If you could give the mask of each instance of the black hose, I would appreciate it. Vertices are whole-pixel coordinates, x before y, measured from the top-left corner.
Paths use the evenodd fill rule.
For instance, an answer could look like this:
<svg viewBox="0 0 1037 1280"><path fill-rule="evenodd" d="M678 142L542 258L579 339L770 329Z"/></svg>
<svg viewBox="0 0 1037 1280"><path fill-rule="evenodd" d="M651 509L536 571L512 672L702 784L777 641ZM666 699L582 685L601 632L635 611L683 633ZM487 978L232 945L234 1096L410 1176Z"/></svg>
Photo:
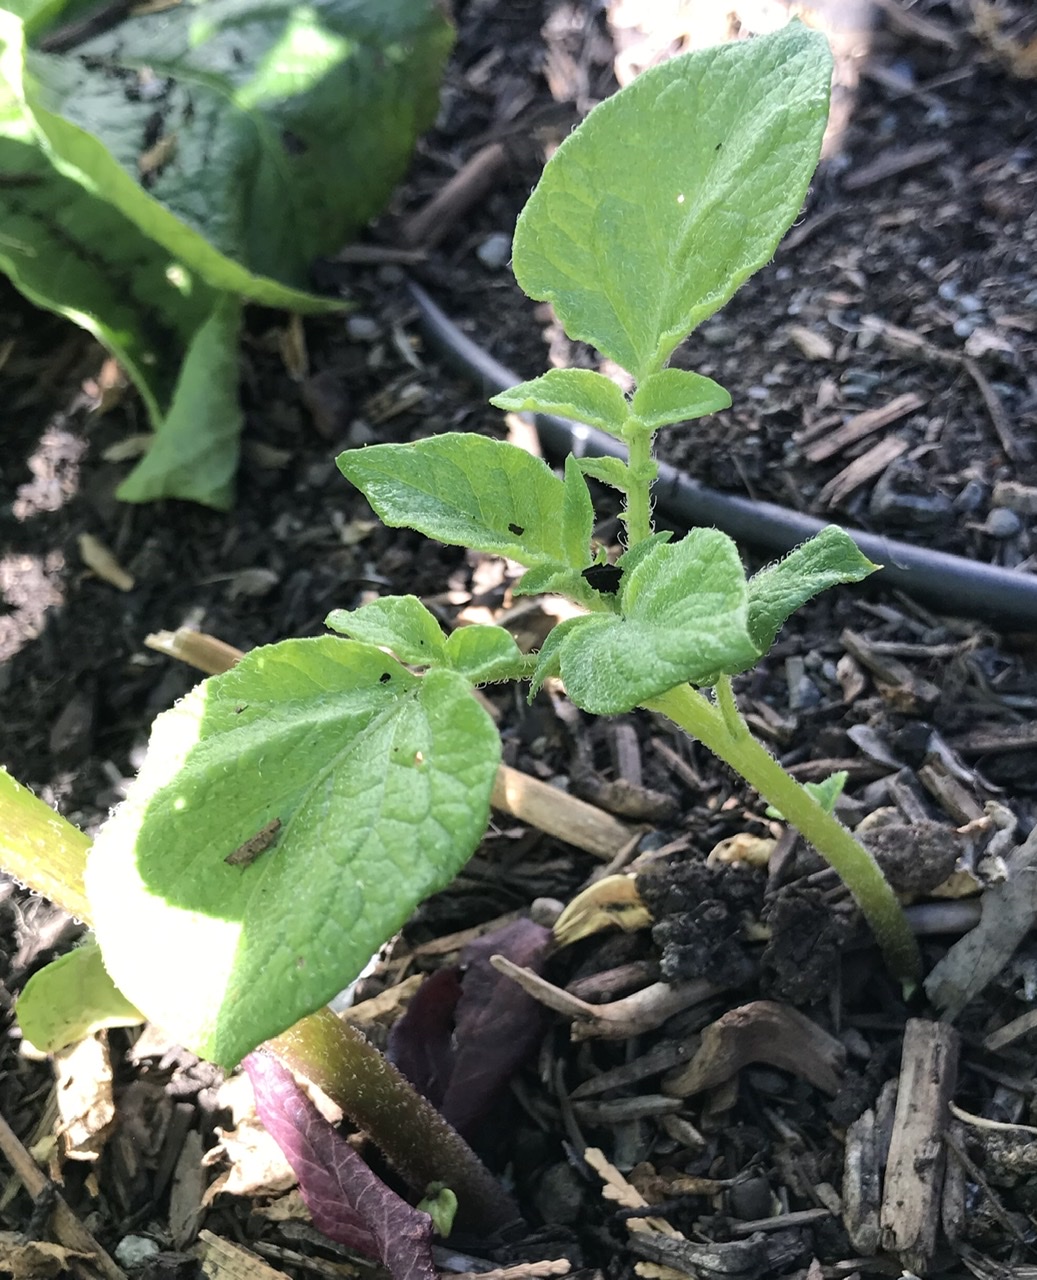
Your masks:
<svg viewBox="0 0 1037 1280"><path fill-rule="evenodd" d="M876 578L886 587L897 588L932 606L939 613L976 619L985 624L1015 631L1037 630L1037 576L1031 575L908 544L880 535L848 528L847 532L867 558L883 566ZM658 512L677 527L713 526L735 538L780 554L791 550L829 523L773 504L719 492L694 480L666 463L660 463L654 496ZM422 332L431 346L491 396L522 381L462 332L415 282L407 282L419 312ZM626 459L625 446L598 429L550 415L536 414L535 421L545 451L558 457L571 452L577 457L608 455Z"/></svg>

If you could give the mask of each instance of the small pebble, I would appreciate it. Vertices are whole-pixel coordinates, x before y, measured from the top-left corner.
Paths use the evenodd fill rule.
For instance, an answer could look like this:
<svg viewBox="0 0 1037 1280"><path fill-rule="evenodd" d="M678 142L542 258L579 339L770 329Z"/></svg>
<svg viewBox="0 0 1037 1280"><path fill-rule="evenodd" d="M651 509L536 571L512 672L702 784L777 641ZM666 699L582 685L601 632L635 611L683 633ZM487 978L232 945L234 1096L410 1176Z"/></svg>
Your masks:
<svg viewBox="0 0 1037 1280"><path fill-rule="evenodd" d="M1003 507L994 507L990 511L982 531L993 538L1006 539L1015 536L1020 532L1022 525L1020 518L1015 512Z"/></svg>
<svg viewBox="0 0 1037 1280"><path fill-rule="evenodd" d="M490 235L476 248L476 255L482 265L491 270L499 270L507 264L511 256L512 248L512 237L504 232L498 232Z"/></svg>
<svg viewBox="0 0 1037 1280"><path fill-rule="evenodd" d="M360 314L349 315L346 321L346 331L349 338L356 342L374 342L380 335L380 327L373 318Z"/></svg>
<svg viewBox="0 0 1037 1280"><path fill-rule="evenodd" d="M115 1260L119 1265L128 1270L133 1270L141 1267L161 1251L158 1243L151 1239L136 1235L128 1235L122 1239L116 1247L114 1253Z"/></svg>
<svg viewBox="0 0 1037 1280"><path fill-rule="evenodd" d="M953 505L956 512L970 514L975 513L983 502L985 497L985 487L978 479L970 479L955 497Z"/></svg>

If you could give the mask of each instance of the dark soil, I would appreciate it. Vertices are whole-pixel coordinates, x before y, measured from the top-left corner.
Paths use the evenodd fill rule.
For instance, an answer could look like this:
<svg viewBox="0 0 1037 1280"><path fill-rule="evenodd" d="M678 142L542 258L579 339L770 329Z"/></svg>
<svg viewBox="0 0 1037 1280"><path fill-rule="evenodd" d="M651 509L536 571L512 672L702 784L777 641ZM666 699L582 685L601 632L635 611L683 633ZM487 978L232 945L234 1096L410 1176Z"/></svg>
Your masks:
<svg viewBox="0 0 1037 1280"><path fill-rule="evenodd" d="M915 1258L889 1234L854 1230L845 1153L862 1114L889 1136L906 1018L935 1022L922 994L906 1006L839 883L706 753L645 713L594 724L543 694L534 705L496 691L508 763L648 820L635 869L655 927L586 937L550 960L547 978L597 1003L655 983L710 982L711 995L625 1039L572 1041L560 1016L518 1082L497 1162L513 1181L529 1226L504 1248L468 1241L473 1254L501 1264L567 1257L575 1267L627 1276L638 1259L708 1276L897 1274ZM458 429L504 434L500 413L424 344L398 251L379 264L322 263L316 277L357 301L351 318L305 321L306 368L288 372L284 315L255 311L241 357L246 424L237 506L227 515L172 501L141 509L116 503L113 492L128 467L110 451L144 428L143 412L88 337L0 287L0 369L5 450L0 478L0 763L88 832L96 829L141 761L151 720L195 683L196 674L143 646L148 633L190 625L242 648L321 632L327 611L398 591L422 595L448 621L467 605L502 609L507 577L483 558L381 527L333 465L343 448ZM965 3L883 1L868 54L848 122L819 173L800 221L776 259L682 347L678 360L728 387L734 409L663 440L661 454L710 486L1031 575L1037 546L1037 101L1025 58L972 32ZM986 892L1007 874L984 807L996 801L1012 849L1037 822L1034 636L996 630L955 597L936 611L879 584L827 594L786 626L770 656L735 688L755 731L802 780L849 772L840 813L851 826L885 810L887 867L923 912L937 877L909 883L920 859L956 858ZM550 145L615 85L611 36L597 5L458 2L459 37L438 122L369 245L394 252L413 216L482 145L502 140L508 159L487 192L406 268L469 333L520 376L593 360L518 292L493 238L508 235ZM925 1262L929 1274L1024 1275L1036 1264L1033 1031L1001 1044L986 1037L1034 1006L1037 950L1029 934L961 1017L950 1156L941 1228ZM198 1226L250 1245L293 1275L329 1256L317 1240L258 1215L245 1195L222 1194L187 1229L171 1222L169 1183L190 1131L208 1148L226 1118L205 1063L113 1032L118 1125L97 1165L51 1160L68 1200L109 1251L134 1232L158 1242L168 1269L190 1271L184 1250ZM568 902L601 864L504 818L453 889L424 906L370 991L439 964L433 940L517 912ZM52 1070L22 1056L10 1006L27 977L79 931L68 919L0 879L0 1111L27 1146L38 1140ZM695 1053L704 1030L731 1010L762 1000L796 1011L839 1042L838 1081L758 1058L674 1108L658 1078ZM626 1221L580 1155L596 1145L686 1239L664 1256ZM705 858L720 841L747 836L777 841L766 869ZM135 581L123 592L86 567L81 538L98 538ZM832 436L845 422L911 393L901 414L850 442ZM0 1228L25 1231L33 1206L0 1177ZM953 931L924 938L927 968L976 917L957 903ZM616 523L605 514L598 534L615 543Z"/></svg>

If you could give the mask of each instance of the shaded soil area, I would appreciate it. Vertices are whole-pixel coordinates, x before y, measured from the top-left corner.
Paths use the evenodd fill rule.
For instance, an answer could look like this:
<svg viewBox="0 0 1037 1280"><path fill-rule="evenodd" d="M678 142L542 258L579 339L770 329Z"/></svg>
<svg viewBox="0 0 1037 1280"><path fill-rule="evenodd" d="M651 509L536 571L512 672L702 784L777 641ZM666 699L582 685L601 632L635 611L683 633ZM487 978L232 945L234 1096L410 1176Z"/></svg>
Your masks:
<svg viewBox="0 0 1037 1280"><path fill-rule="evenodd" d="M646 914L630 933L615 928L622 902L603 893L599 925L545 959L543 977L562 994L530 1059L483 1125L488 1156L514 1189L526 1222L506 1240L461 1239L440 1267L461 1272L547 1260L606 1275L674 1276L1026 1275L1037 1264L1033 900L1037 683L1033 634L995 628L955 596L939 611L876 583L822 597L787 625L770 655L735 688L752 728L802 781L847 771L839 816L862 832L908 901L930 970L983 914L988 932L906 1002L835 877L702 748L647 712L594 723L550 692L534 701L493 688L507 763L630 823L630 843L604 860L499 812L482 848L451 889L424 906L357 995L382 1001L364 1027L379 1044L416 985L497 921L531 913L546 924L604 869L631 877ZM0 414L6 446L0 476L0 764L89 832L95 831L143 759L150 721L191 687L198 675L144 645L146 635L189 625L244 650L288 636L320 635L326 613L393 592L419 594L446 624L496 618L527 639L543 636L544 614L516 609L507 566L382 527L334 466L341 450L447 430L516 431L425 339L406 279L416 278L467 333L520 376L595 360L518 292L506 264L513 223L548 151L592 103L614 90L615 36L596 5L458 3L459 36L436 129L421 143L407 182L364 246L315 272L358 304L349 317L290 324L282 314L253 312L241 359L246 423L237 507L227 514L171 502L140 509L115 502L127 441L145 429L142 408L88 337L0 287ZM735 407L662 441L662 457L715 488L1032 575L1037 504L1037 101L1022 26L1004 29L964 4L883 2L867 50L841 68L857 94L796 226L775 260L681 348L676 361L726 385ZM359 1272L306 1225L271 1210L277 1178L217 1130L244 1135L216 1073L153 1034L111 1033L114 1111L96 1126L98 1159L62 1159L51 1135L52 1066L21 1053L12 1000L34 970L79 933L76 923L0 879L0 1111L99 1241L133 1272L125 1238L142 1238L145 1273L192 1274L198 1230L248 1247L289 1274ZM54 1224L0 1164L0 1228L49 1240ZM428 202L486 147L492 180L429 220ZM615 547L619 526L604 501L597 537ZM651 1230L629 1230L638 1194L651 1206ZM230 1164L245 1171L202 1202L204 1188ZM119 583L98 547L132 580Z"/></svg>

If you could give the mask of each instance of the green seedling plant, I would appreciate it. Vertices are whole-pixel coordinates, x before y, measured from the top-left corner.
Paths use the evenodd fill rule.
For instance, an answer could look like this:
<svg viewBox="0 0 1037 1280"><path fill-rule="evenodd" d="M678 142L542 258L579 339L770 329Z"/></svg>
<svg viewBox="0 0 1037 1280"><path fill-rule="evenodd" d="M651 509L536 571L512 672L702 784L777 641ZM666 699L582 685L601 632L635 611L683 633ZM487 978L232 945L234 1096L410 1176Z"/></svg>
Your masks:
<svg viewBox="0 0 1037 1280"><path fill-rule="evenodd" d="M278 1037L313 1062L325 1054L330 1014L306 1019L352 978L425 897L449 884L484 835L501 752L498 731L472 691L487 682L560 680L573 703L592 715L618 715L643 707L667 717L738 772L836 868L864 912L893 972L909 984L918 978L918 952L897 901L874 861L830 811L833 798L800 787L753 737L737 707L731 679L761 659L790 613L823 589L864 579L875 567L834 526L750 578L728 536L704 527L676 539L652 528L653 439L660 429L724 409L731 397L707 377L667 366L676 346L768 259L800 208L818 158L827 112L831 62L825 39L795 23L772 36L687 55L647 72L594 110L553 156L519 220L513 247L516 278L531 298L550 301L570 337L590 343L634 379L629 395L598 372L553 370L494 399L504 409L556 412L607 431L627 445L628 460L567 458L562 475L513 445L460 433L342 453L337 464L386 524L511 560L525 568L516 593L562 593L584 610L556 627L538 653L528 654L498 625L467 626L448 633L414 595L384 598L328 617L329 635L256 649L231 671L205 681L156 721L142 772L94 842L84 874L89 911L108 974L124 997L191 1049L229 1068L268 1037ZM626 545L614 567L593 543L594 510L588 476L621 494Z"/></svg>

